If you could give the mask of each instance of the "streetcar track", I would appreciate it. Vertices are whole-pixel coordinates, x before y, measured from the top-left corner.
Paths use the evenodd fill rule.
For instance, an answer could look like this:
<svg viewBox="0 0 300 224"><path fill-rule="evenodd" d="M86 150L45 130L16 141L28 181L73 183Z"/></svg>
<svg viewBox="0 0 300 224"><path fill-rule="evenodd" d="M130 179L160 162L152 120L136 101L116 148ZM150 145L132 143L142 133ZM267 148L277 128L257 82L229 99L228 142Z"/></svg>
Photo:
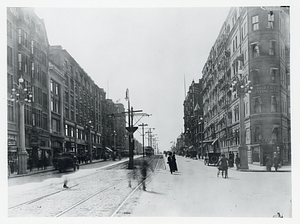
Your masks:
<svg viewBox="0 0 300 224"><path fill-rule="evenodd" d="M58 217L64 214L81 205L87 201L98 195L103 192L112 188L124 182L122 181L115 184L111 185L108 187L99 191L88 197L87 197L72 205L68 208L61 212L54 216L57 217ZM113 213L111 217L115 215L119 210L126 202L131 196L143 183L144 182L151 176L152 176L156 168L159 161L159 159L158 157L156 165L151 174L147 175L146 179L138 184L134 189L130 191L129 195L124 199ZM149 164L155 159L153 158L150 159ZM126 181L125 179L124 181Z"/></svg>
<svg viewBox="0 0 300 224"><path fill-rule="evenodd" d="M67 188L50 193L33 199L23 202L19 204L8 207L8 209L14 209L22 206L27 204L31 204L33 203L41 200L51 196L65 191L79 185L79 184L83 182L81 182L79 183L74 185ZM124 169L124 164L128 164L128 161L124 161L117 164L109 165L105 167L102 167L96 170L97 171L99 171L104 169L106 170L110 170L119 166L122 166L121 169ZM88 176L95 175L95 173L94 173L84 176L76 178L79 179L84 178Z"/></svg>
<svg viewBox="0 0 300 224"><path fill-rule="evenodd" d="M55 217L59 217L67 213L76 208L98 195L113 188L122 183L129 180L126 179L125 180L119 181L116 183L109 185L109 186L99 190L88 196L74 203L70 206L67 206L67 208L53 216ZM14 209L20 207L24 205L28 205L42 200L59 193L64 192L69 189L75 187L79 185L79 183L76 184L68 188L50 193L22 203L10 207L7 209ZM134 189L130 191L127 195L118 205L117 209L113 212L111 216L114 216L122 207L137 189L139 189L143 182L142 180ZM148 162L149 164L154 163L156 162L155 167L149 175L148 174L146 178L144 181L149 180L150 176L152 176L157 168L158 165L161 157L156 157L158 158L151 158ZM126 161L125 162L114 164L108 167L103 167L95 171L105 170L109 170L116 169L114 168L118 167L121 169L125 169L125 165Z"/></svg>
<svg viewBox="0 0 300 224"><path fill-rule="evenodd" d="M144 182L153 175L155 170L157 169L158 163L160 161L158 157L156 165L152 173L147 176L145 180L138 184L130 193L121 203L117 208L112 214L111 217L114 217L124 205L128 200L135 192L136 190L140 188L143 183Z"/></svg>
<svg viewBox="0 0 300 224"><path fill-rule="evenodd" d="M76 186L80 184L76 184L74 185L69 187L58 191L53 192L49 194L38 197L39 198L32 199L28 201L12 206L7 209L12 209L17 208L26 204L31 204L38 201L50 196L60 193Z"/></svg>

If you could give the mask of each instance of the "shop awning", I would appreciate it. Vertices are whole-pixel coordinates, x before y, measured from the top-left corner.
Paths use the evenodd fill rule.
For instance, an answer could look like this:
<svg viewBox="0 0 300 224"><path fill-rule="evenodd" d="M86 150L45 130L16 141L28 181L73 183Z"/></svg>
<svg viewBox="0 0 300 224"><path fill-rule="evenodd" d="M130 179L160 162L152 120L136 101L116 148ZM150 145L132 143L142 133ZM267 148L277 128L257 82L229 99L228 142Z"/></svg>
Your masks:
<svg viewBox="0 0 300 224"><path fill-rule="evenodd" d="M217 142L219 138L218 138L214 139L214 141L212 142L212 146L213 145Z"/></svg>
<svg viewBox="0 0 300 224"><path fill-rule="evenodd" d="M203 143L211 143L211 145L214 145L216 143L219 138L214 138L216 139L204 140Z"/></svg>
<svg viewBox="0 0 300 224"><path fill-rule="evenodd" d="M113 152L114 151L109 148L110 147L105 147L107 151L108 149L109 152Z"/></svg>

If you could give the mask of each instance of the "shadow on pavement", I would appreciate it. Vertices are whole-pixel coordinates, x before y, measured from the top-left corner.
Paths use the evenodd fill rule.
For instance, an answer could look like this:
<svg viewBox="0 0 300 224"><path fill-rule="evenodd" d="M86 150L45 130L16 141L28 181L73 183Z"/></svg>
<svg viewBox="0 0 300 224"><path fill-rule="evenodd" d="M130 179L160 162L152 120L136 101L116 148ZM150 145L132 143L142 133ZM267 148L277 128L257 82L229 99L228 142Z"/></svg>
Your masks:
<svg viewBox="0 0 300 224"><path fill-rule="evenodd" d="M163 193L161 193L153 191L148 191L146 190L145 192L153 194L162 195L166 195Z"/></svg>

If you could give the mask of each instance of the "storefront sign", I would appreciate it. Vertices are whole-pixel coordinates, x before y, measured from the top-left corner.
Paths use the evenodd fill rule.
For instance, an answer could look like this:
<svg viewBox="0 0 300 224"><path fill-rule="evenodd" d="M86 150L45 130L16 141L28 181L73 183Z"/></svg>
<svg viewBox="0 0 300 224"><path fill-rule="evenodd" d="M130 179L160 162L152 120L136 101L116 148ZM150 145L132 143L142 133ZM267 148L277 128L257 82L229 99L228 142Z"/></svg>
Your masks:
<svg viewBox="0 0 300 224"><path fill-rule="evenodd" d="M274 87L275 86L266 85L265 86L261 86L255 87L254 92L257 93L270 93L279 92L278 88Z"/></svg>

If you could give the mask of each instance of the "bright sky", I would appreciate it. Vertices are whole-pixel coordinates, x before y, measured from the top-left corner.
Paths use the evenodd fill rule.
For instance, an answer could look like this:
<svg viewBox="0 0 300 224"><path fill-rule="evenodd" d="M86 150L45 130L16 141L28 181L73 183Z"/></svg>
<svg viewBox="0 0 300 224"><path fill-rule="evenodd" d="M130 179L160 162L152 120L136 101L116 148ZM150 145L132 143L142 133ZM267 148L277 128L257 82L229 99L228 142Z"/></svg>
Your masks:
<svg viewBox="0 0 300 224"><path fill-rule="evenodd" d="M186 81L186 91L193 80L197 82L202 76L201 72L210 50L216 39L221 27L227 16L229 8L198 7L156 8L142 7L136 8L35 8L36 14L44 20L50 45L60 45L69 52L77 62L95 82L98 86L104 89L107 94L107 98L123 103L127 110L127 103L125 99L125 91L129 88L130 102L134 109L153 115L149 117L143 117L137 125L142 122L147 123L148 127L155 128L153 133L157 134L160 151L170 149L171 141L175 141L183 130L184 76ZM142 143L141 129L135 132L135 137Z"/></svg>

